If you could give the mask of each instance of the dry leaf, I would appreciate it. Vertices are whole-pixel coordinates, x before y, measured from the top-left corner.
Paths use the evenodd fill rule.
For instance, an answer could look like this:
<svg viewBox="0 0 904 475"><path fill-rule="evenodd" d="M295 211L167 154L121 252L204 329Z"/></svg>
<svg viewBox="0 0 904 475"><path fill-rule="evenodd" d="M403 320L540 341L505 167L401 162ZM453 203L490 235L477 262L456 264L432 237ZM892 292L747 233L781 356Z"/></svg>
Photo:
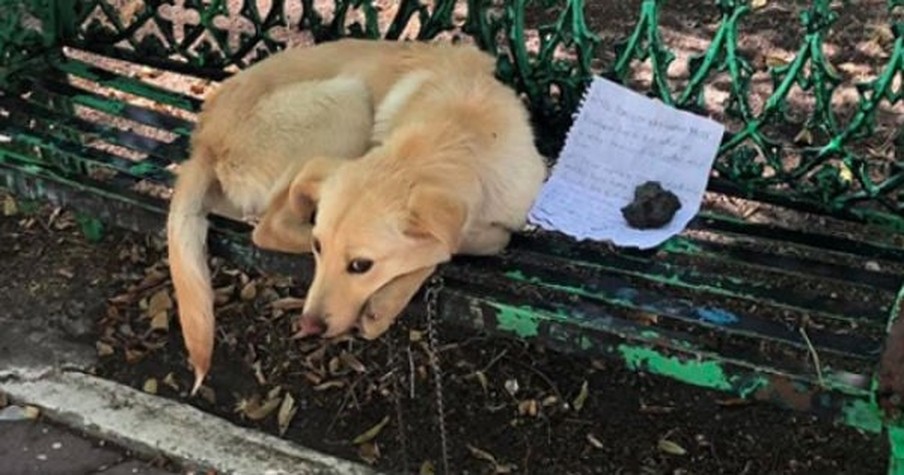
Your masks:
<svg viewBox="0 0 904 475"><path fill-rule="evenodd" d="M328 371L334 375L340 372L341 368L341 361L338 357L334 357L329 360L328 366Z"/></svg>
<svg viewBox="0 0 904 475"><path fill-rule="evenodd" d="M143 387L143 391L150 394L157 394L158 388L158 381L154 378L148 378L144 383Z"/></svg>
<svg viewBox="0 0 904 475"><path fill-rule="evenodd" d="M213 389L207 386L201 386L199 387L197 392L199 396L207 402L212 405L216 405L216 397L215 393Z"/></svg>
<svg viewBox="0 0 904 475"><path fill-rule="evenodd" d="M423 337L423 333L421 331L415 330L410 330L409 333L409 341L413 343L414 343L422 341Z"/></svg>
<svg viewBox="0 0 904 475"><path fill-rule="evenodd" d="M104 342L98 341L96 344L97 353L99 357L103 357L111 355L114 353L114 349L111 345Z"/></svg>
<svg viewBox="0 0 904 475"><path fill-rule="evenodd" d="M435 467L432 461L428 460L422 463L419 470L419 475L435 475L436 471Z"/></svg>
<svg viewBox="0 0 904 475"><path fill-rule="evenodd" d="M175 391L179 391L179 386L175 379L174 373L170 372L165 377L162 382L169 387Z"/></svg>
<svg viewBox="0 0 904 475"><path fill-rule="evenodd" d="M12 216L17 215L19 211L18 206L14 198L10 195L6 195L4 199L3 208L3 212L4 216Z"/></svg>
<svg viewBox="0 0 904 475"><path fill-rule="evenodd" d="M28 405L24 407L24 414L26 419L34 420L38 418L41 412L39 408L35 406Z"/></svg>
<svg viewBox="0 0 904 475"><path fill-rule="evenodd" d="M165 289L161 289L152 296L148 302L147 313L148 315L155 316L160 313L165 312L171 309L173 305L173 303L169 295L169 292Z"/></svg>
<svg viewBox="0 0 904 475"><path fill-rule="evenodd" d="M381 421L363 433L359 435L353 440L353 444L357 445L372 441L389 422L389 416L385 416Z"/></svg>
<svg viewBox="0 0 904 475"><path fill-rule="evenodd" d="M852 171L846 164L842 162L839 165L840 178L844 181L848 183L852 182L854 178L854 175Z"/></svg>
<svg viewBox="0 0 904 475"><path fill-rule="evenodd" d="M340 358L344 366L349 368L356 372L361 373L366 373L366 368L362 362L356 357L352 354L347 352L340 353Z"/></svg>
<svg viewBox="0 0 904 475"><path fill-rule="evenodd" d="M360 458L368 464L373 465L377 462L380 457L380 451L378 445L375 443L363 443L358 448L358 454Z"/></svg>
<svg viewBox="0 0 904 475"><path fill-rule="evenodd" d="M302 309L304 306L305 300L303 299L292 297L286 297L274 301L270 304L273 309L287 310Z"/></svg>
<svg viewBox="0 0 904 475"><path fill-rule="evenodd" d="M768 0L751 0L750 7L755 10L763 8L764 7L768 4Z"/></svg>
<svg viewBox="0 0 904 475"><path fill-rule="evenodd" d="M279 434L280 436L284 435L297 411L297 407L295 406L295 402L291 394L287 392L281 403L277 416L277 420L279 429Z"/></svg>
<svg viewBox="0 0 904 475"><path fill-rule="evenodd" d="M585 380L582 385L579 394L575 398L572 404L576 412L580 412L584 405L589 395L589 388L588 381Z"/></svg>
<svg viewBox="0 0 904 475"><path fill-rule="evenodd" d="M795 143L801 144L812 145L813 143L813 137L812 133L808 128L804 128L796 135L794 139L793 139Z"/></svg>
<svg viewBox="0 0 904 475"><path fill-rule="evenodd" d="M472 446L468 443L467 447L471 453L472 456L476 458L487 462L493 465L495 474L507 474L512 472L516 467L511 464L502 464L498 463L495 457L490 453Z"/></svg>
<svg viewBox="0 0 904 475"><path fill-rule="evenodd" d="M533 399L522 401L518 404L518 410L519 414L523 416L526 415L531 417L535 417L539 411L539 405L537 401Z"/></svg>
<svg viewBox="0 0 904 475"><path fill-rule="evenodd" d="M519 385L517 379L510 379L505 381L504 386L506 390L511 396L515 396L519 390Z"/></svg>
<svg viewBox="0 0 904 475"><path fill-rule="evenodd" d="M167 311L163 311L153 315L150 324L150 328L153 330L159 330L168 331L169 327L169 317Z"/></svg>
<svg viewBox="0 0 904 475"><path fill-rule="evenodd" d="M586 437L588 442L595 448L598 449L603 449L604 447L603 443L597 438L592 434L588 433Z"/></svg>
<svg viewBox="0 0 904 475"><path fill-rule="evenodd" d="M324 391L330 389L336 388L340 388L345 386L345 382L340 380L331 380L313 387L314 391Z"/></svg>
<svg viewBox="0 0 904 475"><path fill-rule="evenodd" d="M772 68L784 66L788 64L788 61L781 56L774 54L767 54L765 57L765 63L768 67Z"/></svg>
<svg viewBox="0 0 904 475"><path fill-rule="evenodd" d="M674 442L670 441L666 439L661 439L658 443L658 449L663 452L672 455L676 455L678 456L685 455L687 452L683 447Z"/></svg>
<svg viewBox="0 0 904 475"><path fill-rule="evenodd" d="M482 388L484 393L488 393L488 379L483 371L478 370L474 374L474 376L478 381Z"/></svg>
<svg viewBox="0 0 904 475"><path fill-rule="evenodd" d="M281 402L281 398L270 398L262 404L260 403L259 396L256 395L251 398L241 400L237 405L237 412L239 412L249 419L255 421L264 419L280 406Z"/></svg>
<svg viewBox="0 0 904 475"><path fill-rule="evenodd" d="M242 289L240 293L240 298L244 301L249 301L254 299L257 295L257 291L256 284L252 281L246 284Z"/></svg>

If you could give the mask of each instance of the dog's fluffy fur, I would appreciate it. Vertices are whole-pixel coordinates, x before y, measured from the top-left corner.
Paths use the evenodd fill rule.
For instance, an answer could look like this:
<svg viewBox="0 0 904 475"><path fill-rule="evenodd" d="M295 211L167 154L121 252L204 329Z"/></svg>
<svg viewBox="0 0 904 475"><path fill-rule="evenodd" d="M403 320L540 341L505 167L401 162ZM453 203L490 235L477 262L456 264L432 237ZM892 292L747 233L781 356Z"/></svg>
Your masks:
<svg viewBox="0 0 904 475"><path fill-rule="evenodd" d="M437 265L449 260L453 254L488 255L504 250L512 232L520 230L547 173L546 163L535 147L528 114L514 91L494 79L491 57L471 46L412 52L412 58L429 55L416 62L424 65L401 77L377 104L372 149L360 159L349 161L322 159L316 162L332 164L333 172L315 178L295 180L293 193L318 204L314 230L316 265L315 276L307 295L300 325L300 335L321 333L330 338L357 327L363 337L373 339L385 332Z"/></svg>
<svg viewBox="0 0 904 475"><path fill-rule="evenodd" d="M192 155L179 172L168 220L169 259L184 338L196 375L195 392L209 370L214 336L213 294L205 261L206 214L214 210L234 218L263 214L251 238L261 248L300 253L315 250L316 270L300 322L300 334L338 335L357 327L365 338L373 339L385 332L436 266L457 254L489 255L505 249L511 233L523 228L528 211L546 175L546 164L536 149L527 113L516 94L493 77L493 58L472 47L342 39L322 46L284 51L232 77L207 99L192 140ZM309 224L317 208L315 225Z"/></svg>

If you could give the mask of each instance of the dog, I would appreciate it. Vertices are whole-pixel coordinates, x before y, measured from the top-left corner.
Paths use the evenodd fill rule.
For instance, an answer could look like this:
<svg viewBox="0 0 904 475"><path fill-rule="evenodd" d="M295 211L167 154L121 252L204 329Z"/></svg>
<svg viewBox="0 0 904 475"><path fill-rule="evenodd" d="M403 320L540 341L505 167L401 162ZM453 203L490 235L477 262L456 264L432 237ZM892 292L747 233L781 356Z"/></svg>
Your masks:
<svg viewBox="0 0 904 475"><path fill-rule="evenodd" d="M209 371L214 341L213 295L206 260L207 213L213 212L235 219L260 217L252 233L253 244L264 249L294 253L311 252L311 221L316 203L309 185L324 180L338 161L360 157L372 146L375 103L384 103L390 90L410 71L440 69L437 64L448 65L459 53L458 49L415 42L343 40L306 48L281 51L226 80L205 99L191 142L191 157L179 168L167 220L169 263L184 340L195 374L194 395ZM482 64L484 74L492 73L492 64Z"/></svg>
<svg viewBox="0 0 904 475"><path fill-rule="evenodd" d="M400 77L376 104L371 149L362 157L349 161L326 157L312 160L318 169L331 169L328 173L297 177L289 193L306 202L316 203L312 247L315 259L315 273L297 327L297 337L316 335L329 339L355 330L365 339L374 339L385 333L436 267L456 254L489 255L503 251L512 235L525 227L528 212L549 172L546 161L537 149L527 109L515 91L495 79L493 58L475 47L459 46L411 51L412 60L421 65Z"/></svg>

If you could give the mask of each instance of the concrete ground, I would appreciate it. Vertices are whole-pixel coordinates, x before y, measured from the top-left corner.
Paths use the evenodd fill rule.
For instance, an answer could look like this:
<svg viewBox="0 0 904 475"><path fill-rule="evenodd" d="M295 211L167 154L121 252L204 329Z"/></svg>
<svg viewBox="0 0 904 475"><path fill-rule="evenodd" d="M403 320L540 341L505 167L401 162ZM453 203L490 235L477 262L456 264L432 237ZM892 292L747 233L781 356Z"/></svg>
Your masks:
<svg viewBox="0 0 904 475"><path fill-rule="evenodd" d="M0 421L0 470L1 475L71 475L92 474L115 475L165 475L176 473L152 466L147 462L130 455L120 448L96 439L81 435L65 428L42 421L19 420L17 421Z"/></svg>

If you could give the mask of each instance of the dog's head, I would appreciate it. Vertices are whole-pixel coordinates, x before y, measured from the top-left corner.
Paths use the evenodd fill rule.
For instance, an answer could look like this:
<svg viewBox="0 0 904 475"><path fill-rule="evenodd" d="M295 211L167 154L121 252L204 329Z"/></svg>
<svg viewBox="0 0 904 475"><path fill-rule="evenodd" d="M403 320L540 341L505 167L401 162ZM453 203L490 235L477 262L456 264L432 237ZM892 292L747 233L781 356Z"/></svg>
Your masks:
<svg viewBox="0 0 904 475"><path fill-rule="evenodd" d="M335 337L357 328L364 338L373 339L385 332L407 302L400 302L383 307L397 309L389 314L383 314L368 302L377 292L399 282L405 276L449 260L458 246L467 212L461 197L436 180L418 179L402 170L387 170L377 156L385 151L375 150L363 158L343 164L327 177L318 180L300 180L293 184L293 192L317 203L312 246L316 264L315 276L308 292L300 324L300 335L320 334L324 337ZM385 293L410 297L416 289L409 291L393 289Z"/></svg>

